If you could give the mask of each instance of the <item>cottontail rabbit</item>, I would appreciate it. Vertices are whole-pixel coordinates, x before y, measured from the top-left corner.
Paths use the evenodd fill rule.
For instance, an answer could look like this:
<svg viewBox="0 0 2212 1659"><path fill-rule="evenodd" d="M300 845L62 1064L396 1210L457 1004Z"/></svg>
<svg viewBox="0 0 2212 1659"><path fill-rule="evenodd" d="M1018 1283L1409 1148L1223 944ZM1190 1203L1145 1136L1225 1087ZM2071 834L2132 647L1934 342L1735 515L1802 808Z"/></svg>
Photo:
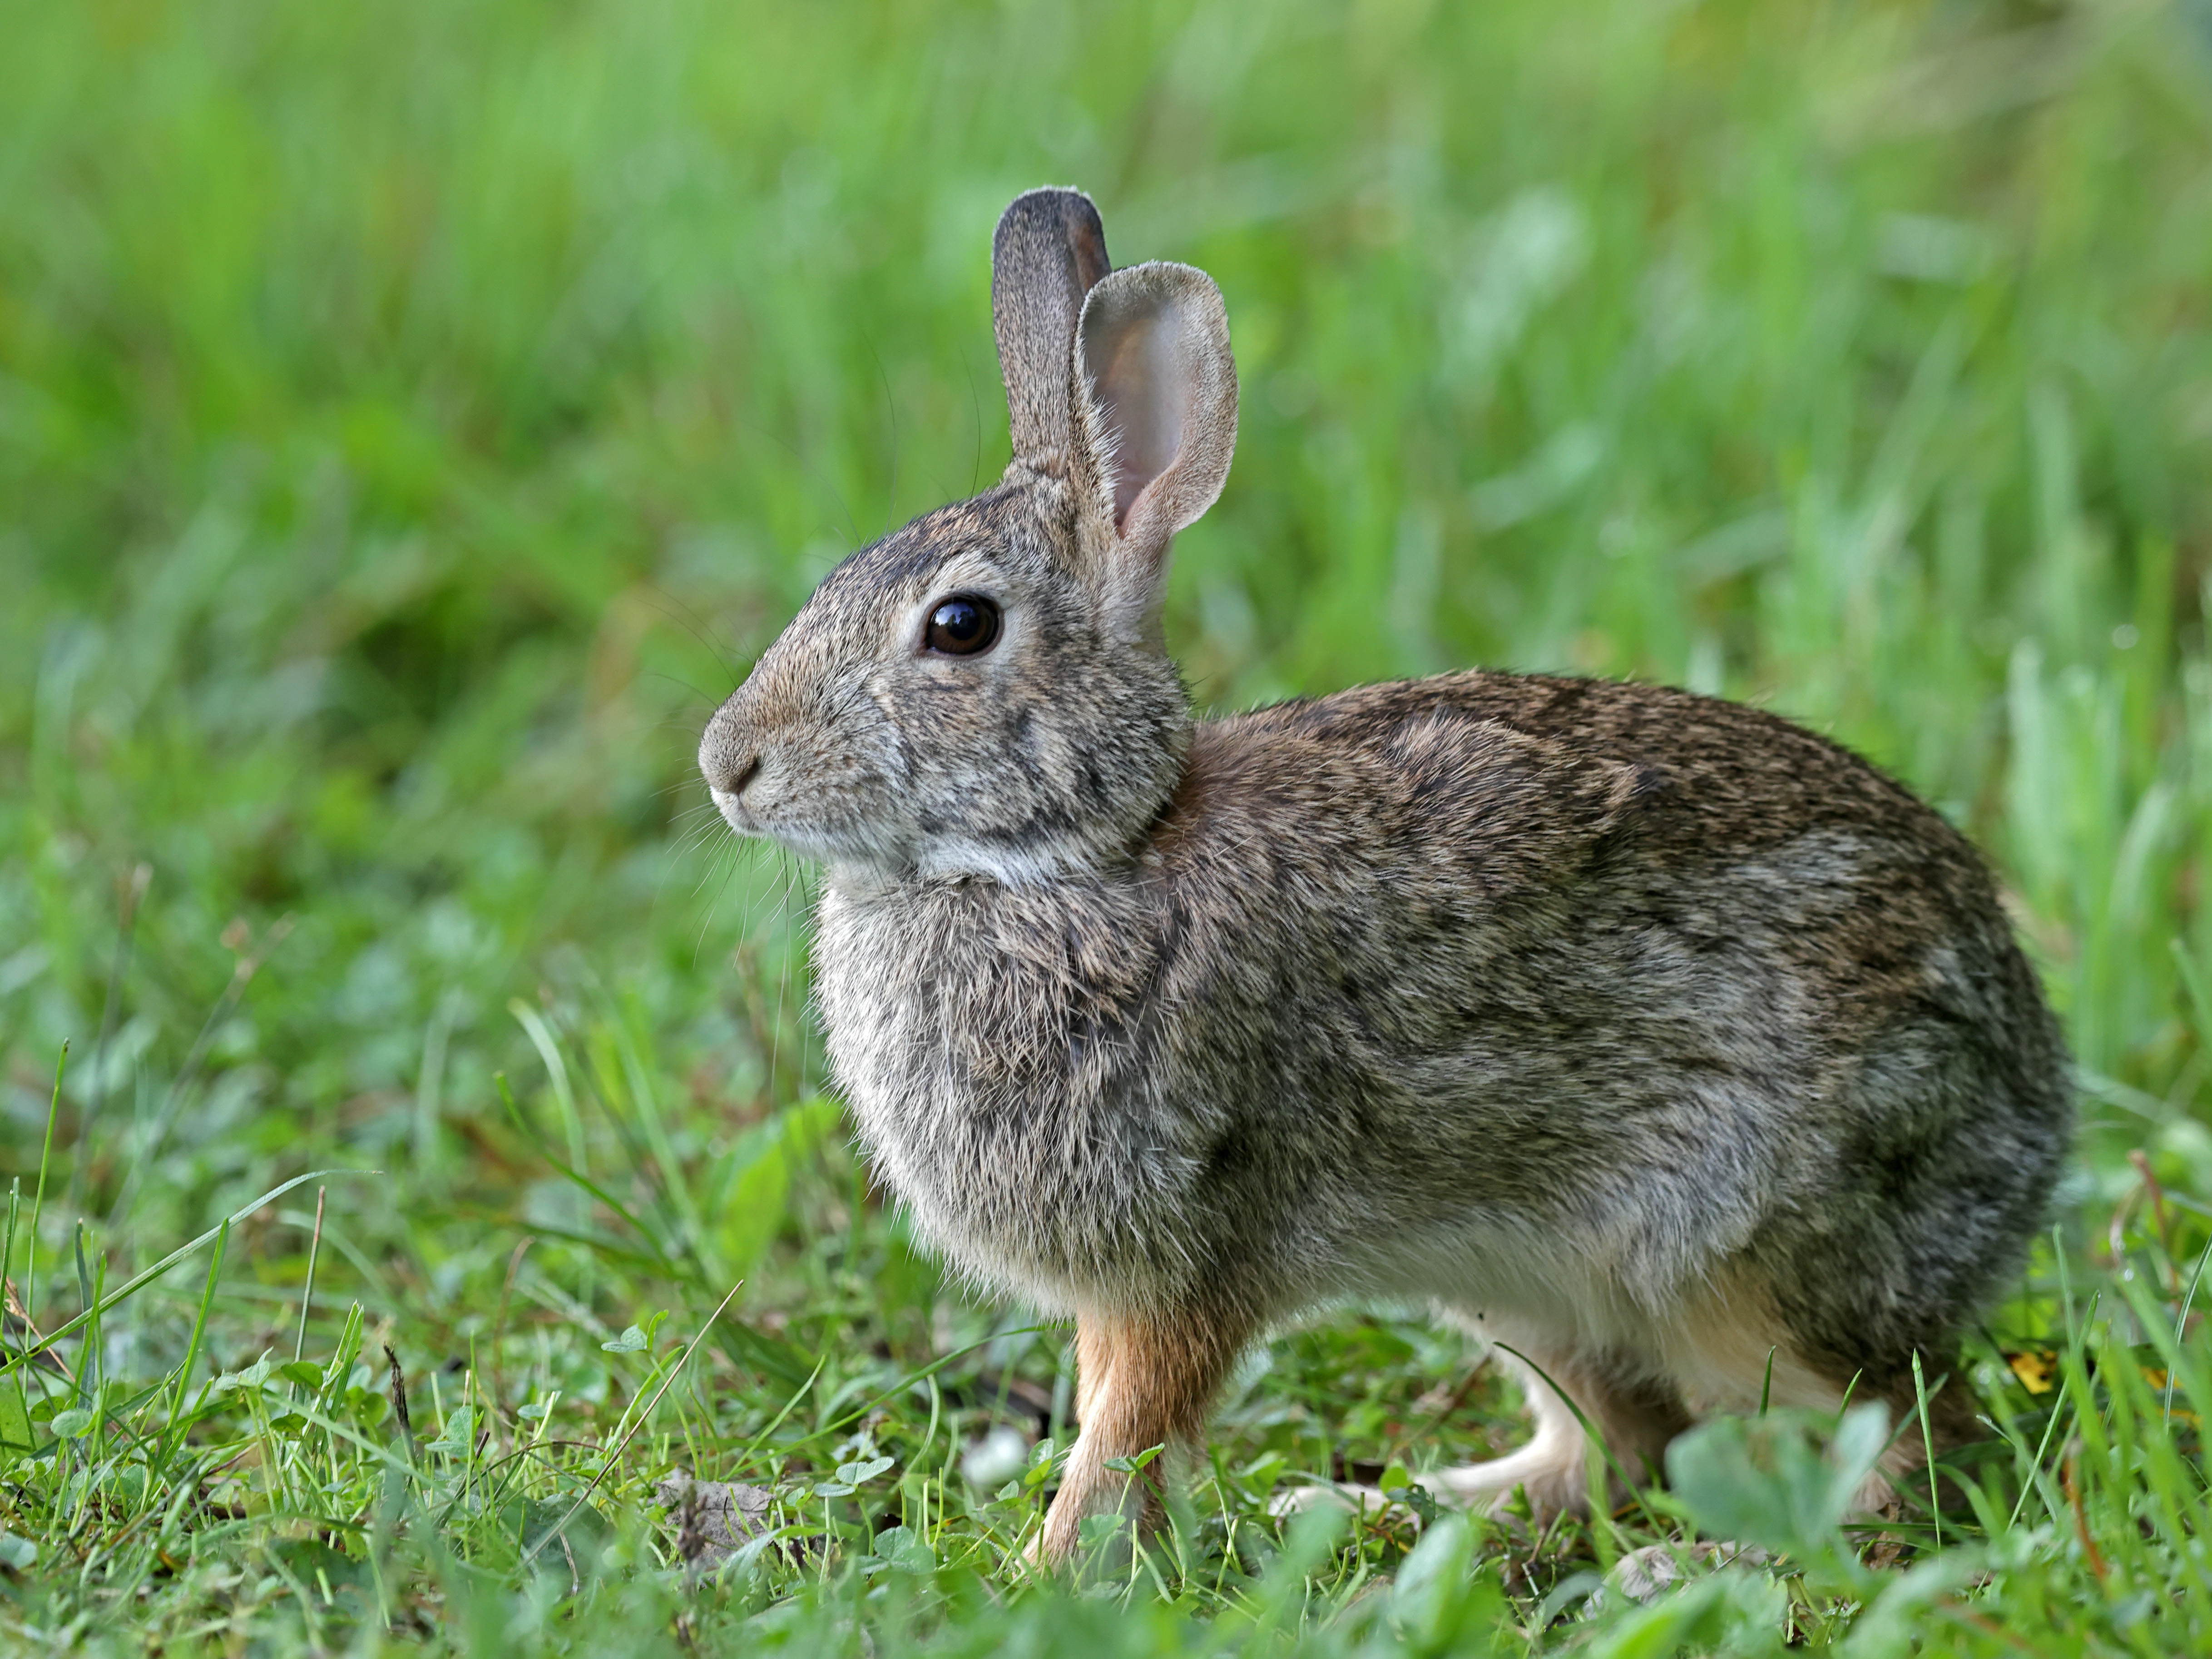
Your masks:
<svg viewBox="0 0 2212 1659"><path fill-rule="evenodd" d="M1652 686L1470 671L1195 720L1159 622L1170 538L1215 501L1231 462L1237 392L1222 296L1200 270L1160 262L1112 271L1093 205L1076 191L1037 190L1014 201L996 228L992 298L1015 454L999 484L861 549L830 574L706 729L699 762L727 821L823 865L814 963L829 1050L866 1150L920 1231L972 1282L1076 1317L1080 1431L1044 1531L1044 1553L1065 1558L1088 1513L1157 1509L1158 1492L1107 1460L1200 1439L1210 1400L1246 1346L1273 1322L1348 1297L1418 1298L1506 1349L1537 1422L1522 1450L1435 1477L1445 1495L1473 1503L1522 1489L1540 1517L1586 1502L1585 1433L1549 1378L1638 1478L1698 1417L1759 1402L1833 1408L1848 1390L1899 1407L1954 1365L1956 1332L2021 1256L2049 1196L2072 1115L2063 1044L1977 853L1940 817L1864 761L1753 708ZM1956 1382L1936 1403L1939 1434L1969 1423Z"/></svg>

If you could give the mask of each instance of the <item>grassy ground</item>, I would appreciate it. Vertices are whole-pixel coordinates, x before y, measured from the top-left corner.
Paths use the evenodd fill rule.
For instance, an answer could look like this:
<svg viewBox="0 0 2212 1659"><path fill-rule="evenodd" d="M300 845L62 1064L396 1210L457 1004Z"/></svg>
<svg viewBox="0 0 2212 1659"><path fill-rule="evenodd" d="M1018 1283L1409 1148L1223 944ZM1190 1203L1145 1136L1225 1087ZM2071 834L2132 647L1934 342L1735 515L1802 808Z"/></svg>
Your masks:
<svg viewBox="0 0 2212 1659"><path fill-rule="evenodd" d="M2212 1407L2198 1279L2211 1239L2212 690L2201 583L2212 560L2212 9L2195 4L1304 4L982 6L6 4L0 21L0 1139L8 1273L51 1349L0 1380L0 1630L19 1648L638 1652L784 1643L807 1653L1351 1650L2171 1653L2212 1650L2199 1413ZM1684 1449L1676 1486L1587 1530L1423 1522L1422 1468L1513 1440L1514 1400L1460 1344L1388 1309L1284 1334L1249 1365L1172 1533L1070 1594L1034 1583L1019 1560L1067 1421L1066 1333L952 1294L854 1167L805 1012L804 872L727 847L688 770L704 714L842 550L994 474L1006 445L987 319L988 228L1015 190L1049 179L1096 193L1116 254L1204 264L1228 294L1243 381L1243 448L1224 501L1179 547L1169 626L1202 702L1219 706L1474 661L1650 677L1765 702L1853 743L1936 799L1998 860L2082 1064L2086 1126L2051 1241L1977 1340L1967 1373L1992 1428L1940 1516L1921 1501L1885 1540L1845 1540L1832 1494L1879 1443L1869 1421L1724 1425ZM1281 1533L1266 1502L1294 1475L1364 1465L1404 1499L1354 1529ZM1597 1582L1624 1550L1705 1534L1766 1549L1644 1607ZM709 1573L685 1569L720 1493L660 1504L674 1469L753 1489L770 1538Z"/></svg>

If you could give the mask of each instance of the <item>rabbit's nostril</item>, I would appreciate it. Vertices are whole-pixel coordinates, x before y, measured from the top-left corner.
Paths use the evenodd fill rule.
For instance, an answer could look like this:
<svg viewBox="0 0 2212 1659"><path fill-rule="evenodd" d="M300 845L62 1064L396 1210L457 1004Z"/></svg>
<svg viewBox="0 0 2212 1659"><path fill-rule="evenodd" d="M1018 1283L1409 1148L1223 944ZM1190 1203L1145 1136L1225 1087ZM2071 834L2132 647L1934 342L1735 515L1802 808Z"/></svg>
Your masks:
<svg viewBox="0 0 2212 1659"><path fill-rule="evenodd" d="M733 796L739 795L760 771L761 759L756 755L747 758L737 772L726 792Z"/></svg>

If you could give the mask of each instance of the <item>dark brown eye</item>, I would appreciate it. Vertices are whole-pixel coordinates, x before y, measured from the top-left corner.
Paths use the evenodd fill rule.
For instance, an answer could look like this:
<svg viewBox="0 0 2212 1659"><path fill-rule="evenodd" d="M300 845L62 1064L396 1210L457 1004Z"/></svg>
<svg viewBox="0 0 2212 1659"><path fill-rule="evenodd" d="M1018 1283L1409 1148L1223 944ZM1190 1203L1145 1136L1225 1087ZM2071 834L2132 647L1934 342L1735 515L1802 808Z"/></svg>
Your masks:
<svg viewBox="0 0 2212 1659"><path fill-rule="evenodd" d="M930 650L951 655L973 655L988 649L994 642L1000 631L1000 614L998 606L989 599L978 595L955 595L939 603L931 613L925 632L925 647Z"/></svg>

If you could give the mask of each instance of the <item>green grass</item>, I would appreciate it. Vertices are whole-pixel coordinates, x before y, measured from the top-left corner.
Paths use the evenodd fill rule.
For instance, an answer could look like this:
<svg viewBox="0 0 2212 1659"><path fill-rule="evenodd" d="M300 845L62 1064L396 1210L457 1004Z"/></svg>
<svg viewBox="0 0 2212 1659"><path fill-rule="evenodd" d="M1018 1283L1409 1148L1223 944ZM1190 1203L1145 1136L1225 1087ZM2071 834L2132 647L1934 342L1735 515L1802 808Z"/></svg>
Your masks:
<svg viewBox="0 0 2212 1659"><path fill-rule="evenodd" d="M0 1148L8 1272L58 1365L19 1358L0 1382L0 1626L9 1647L166 1651L927 1651L1734 1652L2165 1654L2212 1650L2203 1413L2212 1410L2212 8L2193 4L1151 4L1134 7L397 4L370 8L0 5ZM1839 1532L1833 1492L1872 1447L1866 1422L1724 1424L1683 1449L1677 1486L1589 1528L1422 1523L1422 1469L1513 1442L1515 1401L1459 1342L1388 1309L1283 1334L1247 1367L1170 1534L1054 1589L1021 1565L1068 1416L1067 1334L949 1288L854 1166L805 1011L805 872L717 835L689 762L704 715L843 550L995 474L1006 441L988 331L987 239L1011 194L1046 180L1093 191L1116 256L1200 263L1227 293L1243 383L1241 455L1221 506L1178 544L1169 630L1209 706L1477 662L1656 678L1765 702L1855 744L1937 800L1997 860L2083 1067L2086 1124L2051 1238L1947 1387L1975 1389L1993 1433L1880 1540ZM710 1576L687 1573L654 1483L674 1468L764 1489L772 1540ZM1269 1496L1334 1463L1382 1466L1406 1500L1352 1529L1281 1530ZM1621 1552L1705 1534L1767 1549L1643 1607L1595 1585ZM1007 1468L970 1455L994 1424L1015 1431Z"/></svg>

